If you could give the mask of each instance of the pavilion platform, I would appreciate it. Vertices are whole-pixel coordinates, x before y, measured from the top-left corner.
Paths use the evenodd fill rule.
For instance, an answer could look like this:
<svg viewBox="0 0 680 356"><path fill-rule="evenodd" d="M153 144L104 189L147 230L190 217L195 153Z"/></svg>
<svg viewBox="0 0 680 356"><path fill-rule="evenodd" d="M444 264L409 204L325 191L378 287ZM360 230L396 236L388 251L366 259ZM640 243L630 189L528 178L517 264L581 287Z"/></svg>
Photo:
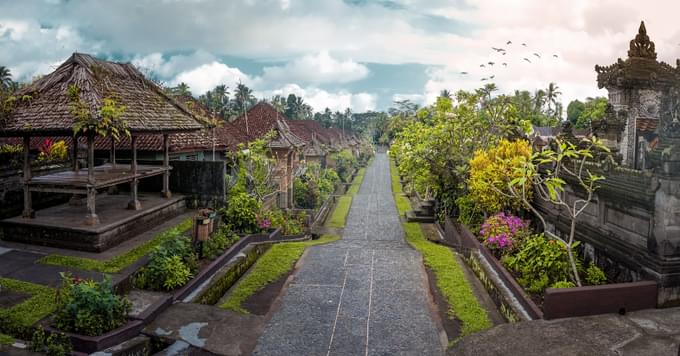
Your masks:
<svg viewBox="0 0 680 356"><path fill-rule="evenodd" d="M185 208L185 197L181 195L175 195L169 198L163 197L157 192L151 193L141 193L137 196L141 206L140 210L126 209L131 198L126 194L117 195L97 194L97 210L99 217L99 223L95 225L89 225L82 219L88 208L84 205L77 206L68 203L37 211L34 218L14 217L0 221L0 228L3 240L28 243L38 245L72 249L94 252L102 252L128 239L184 212Z"/></svg>

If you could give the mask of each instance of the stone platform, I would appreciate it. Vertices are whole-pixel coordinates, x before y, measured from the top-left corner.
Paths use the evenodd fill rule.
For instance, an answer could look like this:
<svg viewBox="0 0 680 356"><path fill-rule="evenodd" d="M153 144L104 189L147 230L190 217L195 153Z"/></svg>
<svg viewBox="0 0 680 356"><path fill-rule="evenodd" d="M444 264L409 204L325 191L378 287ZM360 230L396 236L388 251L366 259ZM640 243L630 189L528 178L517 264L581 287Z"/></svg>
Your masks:
<svg viewBox="0 0 680 356"><path fill-rule="evenodd" d="M84 224L83 217L86 213L86 207L64 204L38 211L33 219L14 217L0 221L0 228L3 240L95 252L101 252L114 246L154 226L174 217L184 211L185 205L184 196L178 195L171 198L163 198L157 193L139 194L139 200L142 206L141 210L131 210L125 209L130 197L126 195L115 195L101 194L97 196L97 211L100 221L99 225L89 226Z"/></svg>

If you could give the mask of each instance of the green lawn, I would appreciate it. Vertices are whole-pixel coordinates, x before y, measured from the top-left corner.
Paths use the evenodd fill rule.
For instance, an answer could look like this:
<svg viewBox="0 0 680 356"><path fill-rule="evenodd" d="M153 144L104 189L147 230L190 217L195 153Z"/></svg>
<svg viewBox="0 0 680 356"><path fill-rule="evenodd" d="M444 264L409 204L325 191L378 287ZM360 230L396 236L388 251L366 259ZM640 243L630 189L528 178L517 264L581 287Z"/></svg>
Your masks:
<svg viewBox="0 0 680 356"><path fill-rule="evenodd" d="M0 333L0 345L12 345L14 342L14 338L8 335Z"/></svg>
<svg viewBox="0 0 680 356"><path fill-rule="evenodd" d="M326 226L336 228L340 228L344 227L346 222L346 218L349 212L351 206L352 200L352 196L348 195L345 195L338 198L334 209L326 225Z"/></svg>
<svg viewBox="0 0 680 356"><path fill-rule="evenodd" d="M55 290L51 288L22 281L6 278L0 278L0 286L9 290L23 293L30 294L30 298L10 308L0 308L0 331L12 335L19 337L29 337L31 326L55 310Z"/></svg>
<svg viewBox="0 0 680 356"><path fill-rule="evenodd" d="M347 192L347 195L355 196L358 193L362 183L364 176L365 176L366 168L360 168L358 172L350 187Z"/></svg>
<svg viewBox="0 0 680 356"><path fill-rule="evenodd" d="M90 270L105 273L118 273L152 251L157 246L178 233L183 233L191 229L192 225L192 218L187 218L178 225L161 232L145 243L121 255L113 257L109 260L98 260L86 258L58 255L56 254L43 257L37 262L45 264L70 267L86 270Z"/></svg>
<svg viewBox="0 0 680 356"><path fill-rule="evenodd" d="M241 303L249 297L265 287L266 285L279 279L291 270L306 248L310 246L327 243L338 240L339 237L331 235L324 235L320 239L298 242L279 243L274 245L257 261L252 270L240 281L236 285L226 301L219 307L243 313L247 313L247 311L241 307Z"/></svg>
<svg viewBox="0 0 680 356"><path fill-rule="evenodd" d="M492 324L485 309L478 302L463 272L463 268L459 263L450 249L444 246L428 241L425 237L419 223L403 223L406 238L407 242L422 254L426 265L435 273L437 286L448 302L450 315L459 319L463 323L460 337L490 328ZM409 200L402 195L402 190L394 161L390 160L392 187L397 208L401 214L411 209Z"/></svg>

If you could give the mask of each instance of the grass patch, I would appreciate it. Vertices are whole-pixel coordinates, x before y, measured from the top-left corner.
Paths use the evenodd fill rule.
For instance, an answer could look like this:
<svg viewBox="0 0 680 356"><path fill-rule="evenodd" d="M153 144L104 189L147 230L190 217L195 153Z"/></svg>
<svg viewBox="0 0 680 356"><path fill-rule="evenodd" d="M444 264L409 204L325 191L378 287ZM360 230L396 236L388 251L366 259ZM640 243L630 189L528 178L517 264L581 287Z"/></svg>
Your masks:
<svg viewBox="0 0 680 356"><path fill-rule="evenodd" d="M300 242L279 243L272 246L255 264L252 271L241 280L235 287L225 302L219 307L246 314L249 313L240 305L249 297L265 287L266 285L279 279L291 270L306 248L310 246L328 243L339 239L339 237L331 235L323 235L320 239Z"/></svg>
<svg viewBox="0 0 680 356"><path fill-rule="evenodd" d="M347 216L349 212L351 206L352 200L352 196L348 195L344 195L338 198L336 205L326 225L326 226L336 228L341 228L345 226Z"/></svg>
<svg viewBox="0 0 680 356"><path fill-rule="evenodd" d="M8 335L0 333L0 345L12 345L14 342L14 338Z"/></svg>
<svg viewBox="0 0 680 356"><path fill-rule="evenodd" d="M449 316L458 318L462 323L461 337L490 328L492 324L485 309L478 302L464 274L463 269L451 250L444 246L428 241L424 235L419 223L403 223L406 238L407 242L422 254L425 263L434 273L436 277L436 284L449 304ZM401 187L394 162L390 159L390 168L393 193L398 210L402 214L411 208L409 200L403 196Z"/></svg>
<svg viewBox="0 0 680 356"><path fill-rule="evenodd" d="M347 195L355 196L358 193L365 175L366 169L367 168L360 168L355 178L349 188L347 192Z"/></svg>
<svg viewBox="0 0 680 356"><path fill-rule="evenodd" d="M6 278L0 278L0 284L3 288L22 293L31 294L30 298L20 303L9 308L4 308L0 309L0 331L19 337L26 337L30 336L31 326L55 310L55 290L51 288L27 282Z"/></svg>
<svg viewBox="0 0 680 356"><path fill-rule="evenodd" d="M45 256L37 261L43 264L62 266L105 273L117 273L136 262L138 260L149 253L156 247L177 234L177 232L183 233L191 229L192 225L192 218L187 218L178 225L160 232L150 240L121 255L113 257L109 260L100 260L78 257L59 255L57 254Z"/></svg>

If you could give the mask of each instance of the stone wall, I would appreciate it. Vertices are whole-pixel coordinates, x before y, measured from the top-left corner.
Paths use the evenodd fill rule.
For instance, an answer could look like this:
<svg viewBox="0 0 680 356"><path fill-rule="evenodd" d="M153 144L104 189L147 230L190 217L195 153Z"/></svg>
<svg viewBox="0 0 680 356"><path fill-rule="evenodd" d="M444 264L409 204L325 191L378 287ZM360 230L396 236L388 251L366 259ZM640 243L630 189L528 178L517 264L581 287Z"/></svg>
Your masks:
<svg viewBox="0 0 680 356"><path fill-rule="evenodd" d="M3 219L20 215L23 210L23 195L22 174L21 170L11 169L4 169L0 171L0 219ZM32 196L33 208L37 210L66 202L70 197L70 195L64 194L32 192ZM67 169L65 166L52 166L33 169L33 175L36 176L63 171Z"/></svg>
<svg viewBox="0 0 680 356"><path fill-rule="evenodd" d="M226 198L226 184L225 180L226 172L226 165L224 161L171 161L170 164L173 168L170 178L170 187L171 191L186 195L193 199L198 201L199 206L203 206L218 207L223 205Z"/></svg>

